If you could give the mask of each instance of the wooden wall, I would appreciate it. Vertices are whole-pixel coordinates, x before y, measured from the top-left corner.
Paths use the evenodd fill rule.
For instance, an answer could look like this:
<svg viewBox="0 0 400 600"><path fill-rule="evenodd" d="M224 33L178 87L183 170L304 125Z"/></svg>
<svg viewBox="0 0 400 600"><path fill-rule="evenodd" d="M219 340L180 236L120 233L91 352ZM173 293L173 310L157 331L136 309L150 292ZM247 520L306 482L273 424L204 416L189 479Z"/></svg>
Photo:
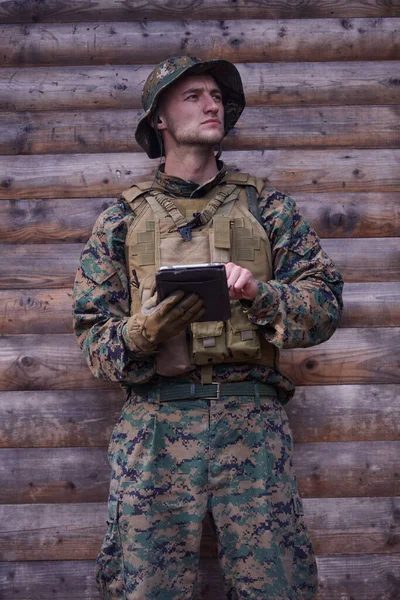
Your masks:
<svg viewBox="0 0 400 600"><path fill-rule="evenodd" d="M82 247L97 216L138 175L148 174L154 167L135 144L134 131L139 115L141 86L153 65L167 56L182 53L233 60L241 72L247 92L248 108L225 144L224 157L228 164L263 177L274 187L290 193L321 236L322 243L340 267L346 281L344 322L330 341L317 348L283 352L283 366L299 386L288 409L296 441L296 467L306 515L318 555L320 578L319 600L392 600L400 598L400 405L399 401L400 361L400 4L398 0L305 0L301 2L246 0L97 0L17 0L0 2L0 415L0 597L5 600L97 600L92 568L104 534L109 471L106 459L107 441L124 399L117 387L94 379L86 367L71 330L71 287ZM203 540L202 577L203 599L220 600L214 542L208 525Z"/></svg>

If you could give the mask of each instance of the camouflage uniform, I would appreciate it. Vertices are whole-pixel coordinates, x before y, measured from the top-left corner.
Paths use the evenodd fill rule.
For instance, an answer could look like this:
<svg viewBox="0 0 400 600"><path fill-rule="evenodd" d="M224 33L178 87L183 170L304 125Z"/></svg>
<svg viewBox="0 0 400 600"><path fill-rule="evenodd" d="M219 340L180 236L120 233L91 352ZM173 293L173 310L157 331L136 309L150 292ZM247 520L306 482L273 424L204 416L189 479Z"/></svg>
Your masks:
<svg viewBox="0 0 400 600"><path fill-rule="evenodd" d="M261 600L309 600L316 594L317 578L315 559L305 526L292 463L292 437L283 404L293 395L294 385L280 370L256 364L218 364L213 366L213 381L223 383L252 382L270 384L277 394L231 395L216 400L204 399L161 401L156 386L163 386L165 379L156 375L155 356L142 357L130 343L125 329L130 309L129 286L125 258L125 237L134 216L125 202L121 201L102 213L82 254L74 290L74 327L83 351L93 375L121 383L129 395L110 440L109 459L112 470L109 500L109 526L97 563L97 579L104 599L153 600L180 600L197 598L197 570L202 520L207 512L211 512L216 525L219 555L227 598ZM266 339L279 348L303 347L319 344L331 336L338 324L341 308L342 280L334 265L321 248L315 233L299 214L292 199L280 192L264 189L259 198L261 220L271 242L275 280L260 283L256 299L246 307L248 318L259 327ZM213 180L202 186L157 172L156 182L167 194L198 198L223 181L226 171L223 163L219 162L219 172ZM201 382L200 368L184 376L184 382Z"/></svg>

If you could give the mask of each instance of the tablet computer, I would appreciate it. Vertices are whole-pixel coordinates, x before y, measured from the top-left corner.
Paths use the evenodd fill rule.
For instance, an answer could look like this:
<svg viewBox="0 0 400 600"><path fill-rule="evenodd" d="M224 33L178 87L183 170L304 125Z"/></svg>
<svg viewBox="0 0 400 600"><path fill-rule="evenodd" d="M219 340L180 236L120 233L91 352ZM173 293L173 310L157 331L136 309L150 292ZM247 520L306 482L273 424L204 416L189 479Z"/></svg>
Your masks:
<svg viewBox="0 0 400 600"><path fill-rule="evenodd" d="M231 312L229 295L225 267L222 263L206 263L204 264L180 265L175 266L163 267L156 273L156 285L159 301L163 300L173 292L177 290L183 290L186 294L195 293L204 301L205 309L205 313L199 321L225 321L231 318Z"/></svg>

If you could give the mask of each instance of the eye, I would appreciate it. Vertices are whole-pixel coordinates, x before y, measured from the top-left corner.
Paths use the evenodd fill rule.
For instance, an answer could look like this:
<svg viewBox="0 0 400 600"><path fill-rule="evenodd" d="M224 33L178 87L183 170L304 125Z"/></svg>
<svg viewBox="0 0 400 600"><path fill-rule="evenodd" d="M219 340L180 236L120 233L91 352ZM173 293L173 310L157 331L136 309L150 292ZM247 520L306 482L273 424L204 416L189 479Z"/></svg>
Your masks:
<svg viewBox="0 0 400 600"><path fill-rule="evenodd" d="M222 102L222 98L221 94L217 93L213 94L213 97L216 102Z"/></svg>
<svg viewBox="0 0 400 600"><path fill-rule="evenodd" d="M187 98L187 100L194 99L196 100L198 97L198 95L196 94L189 94L191 95L187 96L186 100Z"/></svg>

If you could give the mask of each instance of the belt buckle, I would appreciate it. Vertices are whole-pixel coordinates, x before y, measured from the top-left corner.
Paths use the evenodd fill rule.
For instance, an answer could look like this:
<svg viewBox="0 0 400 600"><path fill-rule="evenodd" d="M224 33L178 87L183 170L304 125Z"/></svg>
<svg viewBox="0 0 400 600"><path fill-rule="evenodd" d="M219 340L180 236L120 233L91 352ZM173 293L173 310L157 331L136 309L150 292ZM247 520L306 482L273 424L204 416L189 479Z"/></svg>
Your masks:
<svg viewBox="0 0 400 600"><path fill-rule="evenodd" d="M220 400L221 395L220 390L220 383L218 382L210 382L212 383L207 385L213 385L217 386L216 392L216 396L205 397L204 399L209 400Z"/></svg>

